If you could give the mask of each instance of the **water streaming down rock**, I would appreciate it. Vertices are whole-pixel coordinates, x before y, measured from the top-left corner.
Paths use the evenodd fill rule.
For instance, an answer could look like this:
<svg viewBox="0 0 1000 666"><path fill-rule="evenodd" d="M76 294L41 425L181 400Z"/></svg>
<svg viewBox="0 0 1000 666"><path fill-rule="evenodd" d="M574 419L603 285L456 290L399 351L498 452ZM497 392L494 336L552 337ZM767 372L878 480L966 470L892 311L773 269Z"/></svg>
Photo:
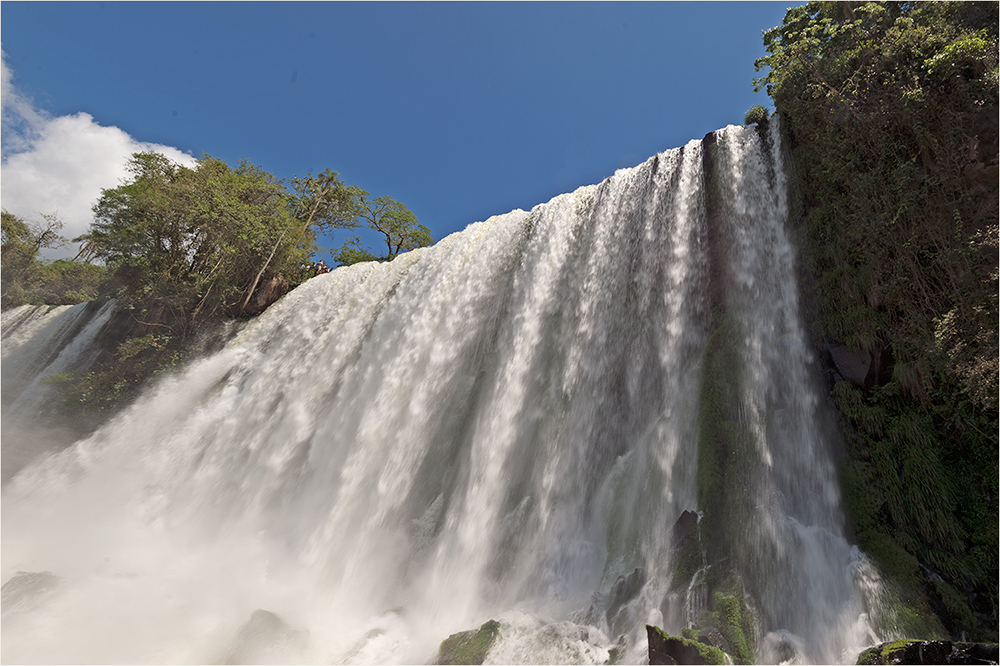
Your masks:
<svg viewBox="0 0 1000 666"><path fill-rule="evenodd" d="M2 481L5 485L12 476L32 460L46 451L61 448L72 441L73 431L62 424L39 422L39 414L53 387L46 380L62 373L86 370L96 358L95 337L111 316L115 303L110 301L56 307L23 305L9 310L3 314L0 330L2 352L2 372L0 376L0 409L3 424Z"/></svg>
<svg viewBox="0 0 1000 666"><path fill-rule="evenodd" d="M63 581L40 607L3 624L4 661L203 662L220 659L254 609L267 608L310 637L291 661L424 664L447 635L499 618L502 636L486 659L495 662L605 662L614 647L629 646L622 660L643 660L646 621L678 634L685 614L671 612L671 526L684 510L700 510L699 457L705 455L704 386L715 380L703 365L721 329L740 360L729 392L751 454L733 462L738 480L718 511L702 511L723 543L761 619L761 635L793 636L798 659L831 662L850 658L866 643L865 596L854 580L865 559L843 539L835 478L809 378L811 360L798 319L793 254L785 230L785 179L779 146L751 129L730 127L528 211L497 216L386 264L361 264L316 277L289 294L242 331L226 348L152 387L135 405L88 439L21 472L3 493L3 580L19 571L51 571ZM613 617L605 613L614 581L632 574L637 591L619 585Z"/></svg>

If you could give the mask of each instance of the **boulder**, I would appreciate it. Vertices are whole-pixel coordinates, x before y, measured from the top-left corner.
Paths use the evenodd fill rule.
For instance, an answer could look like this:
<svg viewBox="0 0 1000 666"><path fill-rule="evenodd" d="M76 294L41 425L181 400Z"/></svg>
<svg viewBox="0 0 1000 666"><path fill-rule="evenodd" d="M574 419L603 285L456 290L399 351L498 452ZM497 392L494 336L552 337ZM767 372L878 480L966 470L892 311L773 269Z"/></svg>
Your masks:
<svg viewBox="0 0 1000 666"><path fill-rule="evenodd" d="M760 662L765 663L802 663L805 659L805 647L803 642L800 638L785 630L781 630L774 632L768 632L761 641L759 648Z"/></svg>
<svg viewBox="0 0 1000 666"><path fill-rule="evenodd" d="M867 389L884 384L892 377L893 359L890 349L876 349L872 352L861 350L856 351L844 346L832 345L828 349L833 364L840 376L862 388Z"/></svg>
<svg viewBox="0 0 1000 666"><path fill-rule="evenodd" d="M872 356L864 351L855 351L843 346L832 346L829 351L833 364L842 378L863 387L872 362Z"/></svg>
<svg viewBox="0 0 1000 666"><path fill-rule="evenodd" d="M703 644L698 641L668 635L660 629L651 625L646 625L649 654L649 664L726 664L725 654L718 648Z"/></svg>
<svg viewBox="0 0 1000 666"><path fill-rule="evenodd" d="M678 549L683 547L685 541L691 538L698 539L697 527L699 518L697 513L685 509L673 526L671 536L671 544L674 549Z"/></svg>
<svg viewBox="0 0 1000 666"><path fill-rule="evenodd" d="M879 645L865 650L858 657L856 664L997 664L1000 657L997 643L976 643L941 641L904 640Z"/></svg>
<svg viewBox="0 0 1000 666"><path fill-rule="evenodd" d="M10 614L29 610L37 606L48 593L58 586L62 579L48 571L40 572L29 572L19 571L0 588L0 607L2 607L2 616L6 617Z"/></svg>
<svg viewBox="0 0 1000 666"><path fill-rule="evenodd" d="M451 635L441 643L436 664L482 664L487 654L500 634L500 623L495 620L489 620L477 630L472 630Z"/></svg>
<svg viewBox="0 0 1000 666"><path fill-rule="evenodd" d="M609 596L609 604L606 616L609 626L613 626L613 621L620 608L637 596L646 581L645 571L641 568L637 568L627 576L619 576L611 589Z"/></svg>
<svg viewBox="0 0 1000 666"><path fill-rule="evenodd" d="M265 281L260 285L255 293L248 312L258 313L262 312L279 299L289 290L289 284L286 278L281 275L276 275Z"/></svg>
<svg viewBox="0 0 1000 666"><path fill-rule="evenodd" d="M673 526L671 534L671 548L672 590L686 590L697 571L704 565L703 550L699 530L699 515L692 511L684 511Z"/></svg>
<svg viewBox="0 0 1000 666"><path fill-rule="evenodd" d="M253 611L249 620L240 627L223 663L228 664L291 663L299 661L296 657L305 648L308 641L308 631L294 629L274 613L261 609Z"/></svg>

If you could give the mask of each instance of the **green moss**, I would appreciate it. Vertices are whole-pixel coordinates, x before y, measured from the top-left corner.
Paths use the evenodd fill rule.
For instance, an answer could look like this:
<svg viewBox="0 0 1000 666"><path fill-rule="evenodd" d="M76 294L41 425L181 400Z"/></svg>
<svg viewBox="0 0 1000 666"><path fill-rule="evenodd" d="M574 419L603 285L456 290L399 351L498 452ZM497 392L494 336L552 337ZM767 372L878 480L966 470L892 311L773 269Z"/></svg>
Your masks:
<svg viewBox="0 0 1000 666"><path fill-rule="evenodd" d="M747 638L753 636L753 620L742 597L724 595L720 592L714 592L712 600L712 605L716 615L716 627L724 637L729 648L729 652L737 663L746 664L754 663L754 652L751 641Z"/></svg>
<svg viewBox="0 0 1000 666"><path fill-rule="evenodd" d="M698 470L697 475L699 505L703 512L703 537L710 564L729 556L730 540L727 536L727 528L734 524L739 511L741 485L740 476L747 473L748 457L743 453L752 450L752 435L738 423L740 400L738 390L742 365L740 351L736 343L741 337L736 323L729 316L717 315L718 326L706 342L699 405Z"/></svg>
<svg viewBox="0 0 1000 666"><path fill-rule="evenodd" d="M856 663L868 665L885 664L893 663L892 660L894 653L901 651L914 642L912 639L902 639L893 642L884 644L866 649L860 654Z"/></svg>
<svg viewBox="0 0 1000 666"><path fill-rule="evenodd" d="M472 630L451 635L441 643L437 664L482 664L488 652L501 632L499 621L491 620L485 623L477 630Z"/></svg>
<svg viewBox="0 0 1000 666"><path fill-rule="evenodd" d="M726 658L724 652L717 647L711 646L689 638L671 636L658 627L647 625L647 633L652 632L659 636L664 646L673 643L673 650L682 654L686 653L693 658L694 651L698 654L700 662L692 658L678 663L726 664Z"/></svg>

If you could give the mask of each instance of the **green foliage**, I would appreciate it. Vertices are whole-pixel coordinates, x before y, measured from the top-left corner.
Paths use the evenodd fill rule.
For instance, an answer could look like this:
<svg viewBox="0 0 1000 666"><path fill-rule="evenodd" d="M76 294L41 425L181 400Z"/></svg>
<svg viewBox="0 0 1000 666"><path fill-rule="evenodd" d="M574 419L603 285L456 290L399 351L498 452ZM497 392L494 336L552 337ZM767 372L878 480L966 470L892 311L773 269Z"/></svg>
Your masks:
<svg viewBox="0 0 1000 666"><path fill-rule="evenodd" d="M682 655L686 652L690 656L694 658L690 661L684 661L680 663L727 664L725 653L717 647L702 643L686 634L681 637L671 636L659 628L647 624L647 633L652 631L662 639L663 644L674 643L674 649L681 648L677 651ZM695 652L698 656L694 657Z"/></svg>
<svg viewBox="0 0 1000 666"><path fill-rule="evenodd" d="M489 620L478 629L459 633L451 635L441 643L437 664L482 664L487 654L500 634L500 623L494 620Z"/></svg>
<svg viewBox="0 0 1000 666"><path fill-rule="evenodd" d="M334 251L334 260L341 266L370 261L390 261L402 252L431 245L433 241L428 228L419 224L415 215L405 206L389 196L372 197L370 193L355 186L347 186L340 182L336 173L327 170L318 177L293 178L291 182L297 197L295 212L296 219L304 222L304 228L312 224L328 232L365 227L383 235L386 245L386 255L379 256L363 246L359 237L355 236Z"/></svg>
<svg viewBox="0 0 1000 666"><path fill-rule="evenodd" d="M368 192L360 191L356 201L357 226L364 224L368 228L383 235L387 250L385 256L377 257L360 245L360 239L356 237L346 243L334 256L339 265L348 265L364 261L390 261L402 252L431 245L433 241L428 228L419 224L417 218L408 208L391 197L385 196L371 198Z"/></svg>
<svg viewBox="0 0 1000 666"><path fill-rule="evenodd" d="M147 327L136 325L134 312L126 308L115 313L109 325L99 334L98 343L102 349L102 357L90 371L81 373L63 373L48 379L61 385L60 397L50 406L54 411L73 420L81 431L91 430L136 397L147 380L179 366L189 352L182 337L165 326ZM156 328L156 332L145 332L149 328Z"/></svg>
<svg viewBox="0 0 1000 666"><path fill-rule="evenodd" d="M96 298L105 291L107 272L104 268L77 261L59 260L47 263L38 256L42 248L56 248L65 244L65 239L58 234L63 224L53 216L42 216L44 222L38 223L25 220L4 210L2 216L2 257L0 261L0 283L2 287L0 307L4 308L24 304L47 304L52 305L75 304Z"/></svg>
<svg viewBox="0 0 1000 666"><path fill-rule="evenodd" d="M359 238L355 237L343 245L334 255L334 259L339 266L347 266L363 262L378 261L381 259L361 246L361 242Z"/></svg>
<svg viewBox="0 0 1000 666"><path fill-rule="evenodd" d="M748 126L767 122L769 116L766 107L762 105L753 105L746 113L744 119L744 124Z"/></svg>
<svg viewBox="0 0 1000 666"><path fill-rule="evenodd" d="M849 519L864 547L913 586L934 587L920 571L899 572L902 551L940 575L951 589L967 592L941 601L948 631L997 636L997 578L998 332L997 3L811 3L787 11L782 25L763 33L767 54L755 66L767 74L755 80L755 88L767 90L783 120L805 209L801 222L802 262L815 277L821 316L814 336L863 350L888 362L880 385L865 392L839 382L834 397L845 418L850 457L842 472Z"/></svg>
<svg viewBox="0 0 1000 666"><path fill-rule="evenodd" d="M294 276L313 249L313 237L306 228L289 230L293 222L291 197L282 184L256 166L243 161L234 169L221 160L206 156L193 169L173 163L159 153L135 153L128 165L133 180L116 188L104 190L94 209L95 223L83 238L93 256L104 261L122 284L117 296L127 303L168 310L172 318L243 314L259 279L261 265L267 267L273 275Z"/></svg>

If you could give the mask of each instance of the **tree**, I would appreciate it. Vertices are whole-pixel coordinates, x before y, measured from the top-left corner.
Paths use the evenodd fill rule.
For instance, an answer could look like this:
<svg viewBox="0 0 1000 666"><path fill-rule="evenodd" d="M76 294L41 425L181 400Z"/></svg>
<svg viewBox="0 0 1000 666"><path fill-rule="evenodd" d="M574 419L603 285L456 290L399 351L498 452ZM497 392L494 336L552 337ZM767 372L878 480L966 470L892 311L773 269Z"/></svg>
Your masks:
<svg viewBox="0 0 1000 666"><path fill-rule="evenodd" d="M39 258L40 249L61 247L67 241L58 233L64 224L53 215L42 215L44 222L38 223L28 221L3 209L0 215L0 278L2 285L2 294L0 302L4 308L25 302L25 295L36 286L39 271L43 264Z"/></svg>
<svg viewBox="0 0 1000 666"><path fill-rule="evenodd" d="M390 261L402 252L430 245L432 241L429 229L423 225L419 225L416 217L407 207L388 196L381 196L370 200L366 193L359 202L360 216L366 221L369 228L383 234L387 249L384 260Z"/></svg>
<svg viewBox="0 0 1000 666"><path fill-rule="evenodd" d="M247 304L263 274L270 265L275 253L289 231L294 226L298 226L300 234L307 234L313 225L325 231L358 227L359 201L365 193L355 186L346 186L340 181L338 173L327 169L316 177L310 173L306 178L292 177L291 182L295 195L295 204L293 216L276 240L271 252L259 271L247 292L243 307Z"/></svg>
<svg viewBox="0 0 1000 666"><path fill-rule="evenodd" d="M386 255L379 257L362 247L360 238L354 237L338 250L334 257L340 265L348 265L364 261L390 261L403 252L433 244L429 228L419 224L415 215L404 205L389 196L380 196L372 199L369 193L359 190L354 208L357 221L355 227L363 225L383 235L386 246Z"/></svg>
<svg viewBox="0 0 1000 666"><path fill-rule="evenodd" d="M241 162L234 169L223 161L205 155L193 169L174 163L162 155L150 152L134 154L127 167L133 179L118 187L104 190L94 209L95 220L88 234L78 239L87 242L94 257L103 260L115 273L122 285L118 296L131 303L141 303L145 310L169 311L173 317L187 316L192 319L202 313L242 314L265 271L292 277L314 248L314 237L308 228L295 226L292 197L279 181L253 164Z"/></svg>

